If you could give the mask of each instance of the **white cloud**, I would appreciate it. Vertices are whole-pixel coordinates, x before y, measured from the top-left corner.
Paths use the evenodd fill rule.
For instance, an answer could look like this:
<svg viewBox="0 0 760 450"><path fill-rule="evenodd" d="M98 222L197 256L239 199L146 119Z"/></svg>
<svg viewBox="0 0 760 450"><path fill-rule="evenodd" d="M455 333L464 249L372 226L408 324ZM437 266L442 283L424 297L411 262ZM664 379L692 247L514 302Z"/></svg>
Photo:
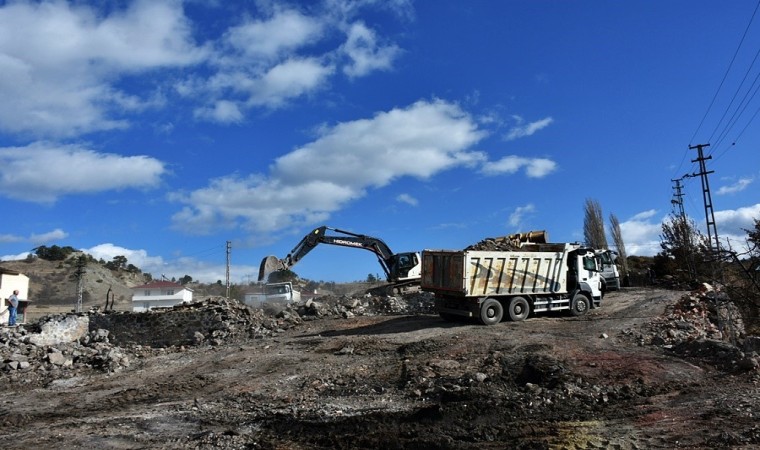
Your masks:
<svg viewBox="0 0 760 450"><path fill-rule="evenodd" d="M636 214L630 219L620 224L623 237L628 255L652 256L660 251L660 236L662 232L662 222L669 220L669 215L656 220L657 211L653 209ZM746 235L745 229L752 229L754 225L754 220L760 218L760 203L732 210L715 211L716 228L722 243L729 239L735 250L741 250L744 246ZM702 234L706 235L704 218L693 218L695 224Z"/></svg>
<svg viewBox="0 0 760 450"><path fill-rule="evenodd" d="M209 60L215 71L207 80L198 79L179 82L176 87L182 95L205 99L206 105L196 108L196 117L222 122L239 122L241 117L219 114L217 105L220 100L236 105L241 114L251 108L262 107L272 109L286 107L291 100L325 89L337 72L336 64L347 58L342 72L353 79L375 71L390 69L400 49L392 43L380 44L382 40L375 31L360 22L346 22L360 6L383 6L378 4L351 4L333 0L325 3L327 7L311 16L296 10L275 6L267 18L250 20L225 32L215 55ZM333 44L326 39L337 31L346 32L346 42Z"/></svg>
<svg viewBox="0 0 760 450"><path fill-rule="evenodd" d="M383 46L378 45L375 32L365 26L365 24L359 22L352 25L349 30L347 40L343 46L343 50L350 60L350 64L344 66L343 71L350 77L358 77L366 75L371 72L377 70L386 70L392 67L393 60L399 54L400 50L397 46L393 45Z"/></svg>
<svg viewBox="0 0 760 450"><path fill-rule="evenodd" d="M239 106L233 102L225 100L219 100L211 107L203 107L195 110L195 117L209 120L214 122L225 123L238 123L242 121L244 116Z"/></svg>
<svg viewBox="0 0 760 450"><path fill-rule="evenodd" d="M553 118L549 117L533 122L525 124L522 118L518 116L513 117L517 121L517 125L510 130L505 138L508 141L515 140L524 137L530 136L553 123Z"/></svg>
<svg viewBox="0 0 760 450"><path fill-rule="evenodd" d="M14 261L23 260L27 258L33 252L22 252L22 253L11 255L4 255L0 256L0 261Z"/></svg>
<svg viewBox="0 0 760 450"><path fill-rule="evenodd" d="M517 207L509 217L508 222L510 226L520 228L523 224L524 217L532 214L536 211L535 204L528 204L526 205Z"/></svg>
<svg viewBox="0 0 760 450"><path fill-rule="evenodd" d="M38 245L43 245L49 242L59 241L68 237L68 233L60 229L56 229L49 232L38 234L32 234L29 239L33 244Z"/></svg>
<svg viewBox="0 0 760 450"><path fill-rule="evenodd" d="M114 154L100 153L75 145L60 145L39 142L25 147L0 148L0 164L4 168L0 175L0 195L16 199L44 203L54 202L62 195L88 193L131 188L148 188L157 186L166 170L162 162L146 156L131 156L127 157Z"/></svg>
<svg viewBox="0 0 760 450"><path fill-rule="evenodd" d="M481 171L486 175L515 174L519 169L524 169L528 177L535 178L541 178L550 174L557 170L557 165L554 161L544 158L528 158L511 155L494 162L490 162L483 164Z"/></svg>
<svg viewBox="0 0 760 450"><path fill-rule="evenodd" d="M754 229L754 220L760 219L760 204L756 204L749 206L739 208L735 210L723 210L714 212L716 227L718 231L718 235L721 236L726 234L737 235L746 237L745 229Z"/></svg>
<svg viewBox="0 0 760 450"><path fill-rule="evenodd" d="M173 217L175 227L194 233L202 233L221 228L241 225L250 230L264 233L324 220L348 202L364 196L367 189L381 187L400 177L409 176L424 179L454 167L475 166L486 159L482 153L467 150L486 135L477 128L472 118L455 105L441 101L420 101L408 107L380 113L369 119L351 121L324 128L319 138L277 159L268 176L252 175L248 177L233 175L213 180L207 187L188 193L175 193L169 198L186 206Z"/></svg>
<svg viewBox="0 0 760 450"><path fill-rule="evenodd" d="M404 193L397 196L396 199L398 202L405 203L412 206L418 206L419 203L418 200L409 194L405 193Z"/></svg>
<svg viewBox="0 0 760 450"><path fill-rule="evenodd" d="M208 283L213 283L226 278L226 265L222 263L211 263L202 261L189 257L182 257L167 261L159 256L150 256L146 250L140 249L130 249L110 243L104 243L82 250L97 259L102 259L106 261L112 261L115 256L125 256L128 263L140 268L143 273L149 273L156 279L163 275L170 279L178 279L186 275L192 276L193 280ZM258 273L258 267L242 265L230 265L230 272L231 281L238 283L246 282L257 277Z"/></svg>
<svg viewBox="0 0 760 450"><path fill-rule="evenodd" d="M181 1L136 0L125 7L75 4L60 1L30 2L12 2L0 6L0 97L0 131L38 138L73 137L93 132L128 128L132 112L174 104L167 95L179 95L189 102L195 118L223 123L240 123L250 108L279 108L287 105L288 101L324 89L338 72L335 64L343 64L343 73L352 78L391 68L400 51L397 45L353 17L363 8L388 8L401 14L411 6L406 0L387 4L329 0L302 11L277 4L260 4L255 17L247 18L243 15L236 25L198 41L197 26L185 13ZM123 83L135 75L151 75L151 83ZM333 39L338 33L345 33L345 41ZM249 9L241 5L239 11L243 13Z"/></svg>
<svg viewBox="0 0 760 450"><path fill-rule="evenodd" d="M68 237L68 233L60 229L56 229L48 232L32 234L28 237L8 234L0 235L0 243L9 243L28 242L32 245L38 246L43 245L49 242L60 240Z"/></svg>
<svg viewBox="0 0 760 450"><path fill-rule="evenodd" d="M112 260L117 256L123 256L127 258L127 263L138 267L145 272L152 272L146 268L151 268L162 267L163 261L161 257L153 257L149 256L146 250L135 250L129 249L109 243L104 243L85 249L80 250L91 255L97 259L101 259L107 262Z"/></svg>
<svg viewBox="0 0 760 450"><path fill-rule="evenodd" d="M723 195L736 193L744 190L754 181L753 178L740 178L737 182L733 184L728 186L724 186L720 187L716 193L718 195Z"/></svg>
<svg viewBox="0 0 760 450"><path fill-rule="evenodd" d="M653 209L652 209L638 213L632 217L629 221L645 221L649 219L657 214L657 210Z"/></svg>
<svg viewBox="0 0 760 450"><path fill-rule="evenodd" d="M652 256L660 251L660 235L662 231L662 220L653 222L651 219L657 214L657 210L651 209L637 214L630 219L620 223L621 232L626 249L627 255Z"/></svg>
<svg viewBox="0 0 760 450"><path fill-rule="evenodd" d="M0 234L0 243L10 243L23 242L25 239L22 237L17 235L9 234Z"/></svg>
<svg viewBox="0 0 760 450"><path fill-rule="evenodd" d="M247 56L255 58L275 58L309 44L321 38L325 24L318 19L306 16L295 10L279 10L266 20L250 20L228 30L223 39L229 45Z"/></svg>
<svg viewBox="0 0 760 450"><path fill-rule="evenodd" d="M305 58L299 59L293 58L272 67L257 80L251 84L250 95L248 103L252 105L261 105L273 107L279 106L288 99L297 97L319 88L334 71L333 67L322 64L317 58Z"/></svg>
<svg viewBox="0 0 760 450"><path fill-rule="evenodd" d="M41 136L74 136L87 132L126 127L128 122L117 117L126 109L141 108L145 101L119 90L115 85L121 76L162 68L183 66L197 62L205 58L205 50L192 42L189 24L184 16L180 2L155 2L145 0L135 2L125 9L103 16L94 8L61 2L13 2L0 7L0 87L3 105L0 109L0 127L3 131Z"/></svg>

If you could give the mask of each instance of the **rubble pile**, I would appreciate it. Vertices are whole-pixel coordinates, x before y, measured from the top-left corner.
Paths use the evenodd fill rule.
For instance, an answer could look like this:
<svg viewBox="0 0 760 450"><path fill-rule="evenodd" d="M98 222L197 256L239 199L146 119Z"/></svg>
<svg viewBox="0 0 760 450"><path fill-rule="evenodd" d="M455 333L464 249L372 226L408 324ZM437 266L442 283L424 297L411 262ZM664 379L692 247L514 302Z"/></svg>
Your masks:
<svg viewBox="0 0 760 450"><path fill-rule="evenodd" d="M116 372L128 367L137 356L134 352L130 352L112 344L109 339L109 331L101 329L85 332L75 340L55 339L55 333L36 333L23 327L0 329L0 379L34 385L60 378L66 378L77 375L83 371L93 369L105 372ZM46 325L53 330L54 318L48 318ZM87 316L79 316L77 322L86 324ZM63 323L70 318L65 318L61 322Z"/></svg>
<svg viewBox="0 0 760 450"><path fill-rule="evenodd" d="M487 238L475 244L471 245L464 249L466 251L515 251L520 249L520 243L505 237L500 237L498 238Z"/></svg>
<svg viewBox="0 0 760 450"><path fill-rule="evenodd" d="M47 316L32 324L16 327L0 328L0 379L7 376L10 381L38 384L54 379L71 377L92 369L107 372L115 372L129 367L135 360L166 351L184 351L186 346L215 345L251 338L270 336L300 323L300 319L267 317L261 310L250 309L234 300L230 301L223 298L210 298L202 301L144 313L90 311L86 313Z"/></svg>
<svg viewBox="0 0 760 450"><path fill-rule="evenodd" d="M316 318L331 317L340 317L347 318L357 316L435 314L434 299L433 294L422 292L418 292L401 296L377 296L373 295L357 296L323 296L316 299L296 304L288 305L286 314L295 314L304 320L312 320Z"/></svg>
<svg viewBox="0 0 760 450"><path fill-rule="evenodd" d="M700 358L724 370L754 370L760 367L760 358L757 353L760 349L756 339L746 336L742 319L739 311L724 292L705 283L698 289L686 294L676 303L666 310L666 314L653 320L638 337L640 345L657 345L681 355ZM627 330L623 333L630 334L632 330Z"/></svg>
<svg viewBox="0 0 760 450"><path fill-rule="evenodd" d="M117 346L144 345L157 348L206 344L217 345L227 342L235 342L243 339L270 336L280 330L298 325L301 321L284 318L276 318L266 315L261 309L253 309L233 299L229 300L223 297L211 297L204 300L163 309L156 309L148 313L114 312L103 314L91 314L90 319L96 328L102 328L111 331L113 341Z"/></svg>
<svg viewBox="0 0 760 450"><path fill-rule="evenodd" d="M120 371L143 357L166 351L184 351L186 347L209 345L214 346L271 336L316 318L346 318L361 315L433 314L433 297L423 292L403 297L325 297L287 306L274 315L267 314L264 310L251 308L235 300L229 300L223 297L213 297L197 302L141 313L92 310L86 313L47 316L32 324L11 328L0 328L0 380L4 375L13 380L31 383L74 376L85 370L92 369L108 372Z"/></svg>

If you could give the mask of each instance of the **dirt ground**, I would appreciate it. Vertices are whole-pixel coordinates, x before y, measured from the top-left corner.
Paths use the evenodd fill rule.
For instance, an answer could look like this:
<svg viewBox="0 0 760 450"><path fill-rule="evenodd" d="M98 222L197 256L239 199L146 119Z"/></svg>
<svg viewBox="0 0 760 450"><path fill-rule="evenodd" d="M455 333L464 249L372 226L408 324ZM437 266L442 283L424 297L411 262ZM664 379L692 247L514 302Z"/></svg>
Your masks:
<svg viewBox="0 0 760 450"><path fill-rule="evenodd" d="M643 288L607 294L601 307L580 318L558 313L533 317L521 323L505 322L494 326L447 322L432 314L330 317L308 320L268 336L229 343L160 349L142 353L126 368L117 372L81 371L43 383L23 382L23 377L3 375L0 399L0 436L3 448L186 448L263 449L340 448L545 449L760 448L760 376L757 369L737 370L734 362L715 357L723 349L667 345L667 338L691 325L678 322L674 332L663 332L662 324L685 292Z"/></svg>

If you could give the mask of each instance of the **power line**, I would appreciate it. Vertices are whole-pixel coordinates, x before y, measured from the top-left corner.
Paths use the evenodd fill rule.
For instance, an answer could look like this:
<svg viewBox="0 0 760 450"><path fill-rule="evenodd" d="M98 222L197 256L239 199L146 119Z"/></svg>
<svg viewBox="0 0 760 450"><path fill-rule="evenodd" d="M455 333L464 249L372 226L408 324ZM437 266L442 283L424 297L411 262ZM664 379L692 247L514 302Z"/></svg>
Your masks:
<svg viewBox="0 0 760 450"><path fill-rule="evenodd" d="M715 127L713 131L708 140L708 141L712 141L715 134L725 118L726 114L728 113L747 79L752 68L760 55L760 49L759 49L752 61L740 83L733 95L729 103ZM750 92L757 81L757 76L745 95L742 101L743 102L749 92ZM741 102L732 116L733 118L741 105ZM724 132L728 125L728 124L724 128Z"/></svg>
<svg viewBox="0 0 760 450"><path fill-rule="evenodd" d="M753 81L753 82L744 95L741 101L719 135L717 140L715 143L716 146L720 144L743 114L749 104L754 98L760 86L755 87L760 77L760 72ZM715 132L717 130L717 126L710 138L711 142ZM752 95L747 100L747 98L751 91ZM760 53L760 49L755 58L755 60ZM732 104L734 99L733 98L731 102ZM753 66L755 61L753 59ZM728 111L727 107L726 114ZM743 85L744 80L742 82Z"/></svg>
<svg viewBox="0 0 760 450"><path fill-rule="evenodd" d="M705 120L713 106L722 88L733 65L754 19L760 5L760 0L759 0L754 10L749 22L746 27L738 45L729 64L717 89L709 105L692 136L690 140L690 145L694 140L694 139L701 128Z"/></svg>

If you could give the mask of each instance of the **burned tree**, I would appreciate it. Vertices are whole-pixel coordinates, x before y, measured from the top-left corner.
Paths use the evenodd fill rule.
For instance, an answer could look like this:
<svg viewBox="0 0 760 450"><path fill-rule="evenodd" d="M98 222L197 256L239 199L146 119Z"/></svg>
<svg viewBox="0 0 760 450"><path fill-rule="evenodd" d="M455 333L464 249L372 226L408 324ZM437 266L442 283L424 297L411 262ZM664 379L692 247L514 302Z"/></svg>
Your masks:
<svg viewBox="0 0 760 450"><path fill-rule="evenodd" d="M618 262L620 265L622 280L627 280L629 273L627 259L627 255L621 229L619 220L614 214L610 214L609 218L611 234L615 248L618 255Z"/></svg>
<svg viewBox="0 0 760 450"><path fill-rule="evenodd" d="M604 221L602 213L602 209L598 201L591 199L587 199L585 205L584 230L584 239L586 244L591 247L597 249L608 249L608 245L604 228Z"/></svg>

